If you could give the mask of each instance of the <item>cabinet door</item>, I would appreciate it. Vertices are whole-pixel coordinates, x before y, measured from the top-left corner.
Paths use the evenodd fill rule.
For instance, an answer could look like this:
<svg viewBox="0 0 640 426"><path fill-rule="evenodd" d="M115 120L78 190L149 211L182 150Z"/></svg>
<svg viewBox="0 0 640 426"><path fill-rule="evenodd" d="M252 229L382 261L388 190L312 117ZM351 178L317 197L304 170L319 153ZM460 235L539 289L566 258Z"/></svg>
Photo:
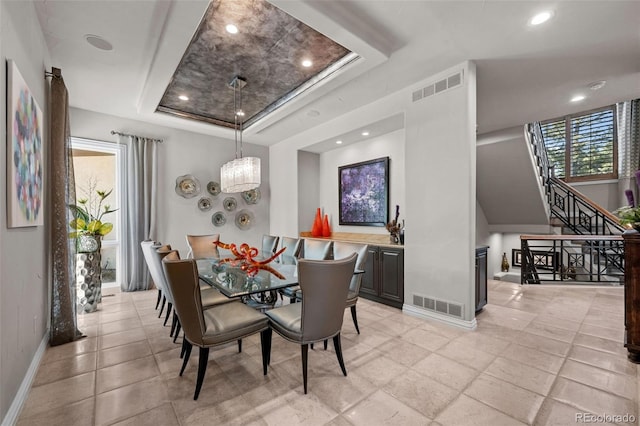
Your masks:
<svg viewBox="0 0 640 426"><path fill-rule="evenodd" d="M486 248L482 250L476 250L476 313L480 310L486 305L487 301L487 253Z"/></svg>
<svg viewBox="0 0 640 426"><path fill-rule="evenodd" d="M368 253L364 268L365 271L362 278L362 282L361 286L360 293L366 293L374 296L378 296L378 267L377 269L378 261L378 247L368 247Z"/></svg>
<svg viewBox="0 0 640 426"><path fill-rule="evenodd" d="M403 249L396 249L384 247L380 247L380 257L379 261L380 279L380 296L386 299L400 303L404 302L404 253Z"/></svg>

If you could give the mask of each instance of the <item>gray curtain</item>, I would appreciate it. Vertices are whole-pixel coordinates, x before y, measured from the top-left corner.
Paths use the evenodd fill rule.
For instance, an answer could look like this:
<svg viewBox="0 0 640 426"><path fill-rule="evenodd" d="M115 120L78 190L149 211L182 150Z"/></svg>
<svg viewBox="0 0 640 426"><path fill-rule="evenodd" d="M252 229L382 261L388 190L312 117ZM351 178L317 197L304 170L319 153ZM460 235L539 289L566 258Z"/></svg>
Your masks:
<svg viewBox="0 0 640 426"><path fill-rule="evenodd" d="M635 100L623 102L617 104L618 144L618 165L619 179L618 183L619 195L619 206L628 205L624 190L631 189L634 191L636 206L640 200L640 192L634 175L637 170L640 170L640 98Z"/></svg>
<svg viewBox="0 0 640 426"><path fill-rule="evenodd" d="M49 250L51 258L52 289L50 343L53 346L71 342L83 335L77 330L76 305L75 258L75 245L69 237L69 222L72 216L67 204L75 204L75 184L70 137L68 102L68 93L59 69L54 68L50 89L50 145L49 149L50 171L50 227Z"/></svg>
<svg viewBox="0 0 640 426"><path fill-rule="evenodd" d="M157 140L128 135L119 135L119 143L126 145L127 158L126 181L125 230L126 237L123 246L125 263L123 269L122 291L133 291L146 290L150 288L150 280L141 249L140 242L147 239L155 240L156 234L156 203L157 181Z"/></svg>

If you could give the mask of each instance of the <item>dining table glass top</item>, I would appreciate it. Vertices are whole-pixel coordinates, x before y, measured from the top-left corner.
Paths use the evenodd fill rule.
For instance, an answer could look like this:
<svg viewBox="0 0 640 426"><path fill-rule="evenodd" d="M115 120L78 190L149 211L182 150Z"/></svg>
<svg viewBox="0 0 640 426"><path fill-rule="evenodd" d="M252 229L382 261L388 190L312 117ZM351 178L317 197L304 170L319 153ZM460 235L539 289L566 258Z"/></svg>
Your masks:
<svg viewBox="0 0 640 426"><path fill-rule="evenodd" d="M196 262L200 279L221 292L228 297L240 297L280 289L298 284L297 262L291 262L290 264L275 262L275 261L268 263L268 267L273 269L285 278L281 278L265 269L258 269L255 275L250 274L237 263L226 263L217 258L207 258L203 259L197 259Z"/></svg>

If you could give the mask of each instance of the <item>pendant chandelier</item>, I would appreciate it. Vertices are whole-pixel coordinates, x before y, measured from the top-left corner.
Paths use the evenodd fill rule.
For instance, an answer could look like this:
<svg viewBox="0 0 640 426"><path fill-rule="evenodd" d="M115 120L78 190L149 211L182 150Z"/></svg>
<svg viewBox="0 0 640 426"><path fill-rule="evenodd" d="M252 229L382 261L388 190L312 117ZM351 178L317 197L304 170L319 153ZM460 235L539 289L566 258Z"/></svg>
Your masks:
<svg viewBox="0 0 640 426"><path fill-rule="evenodd" d="M236 193L251 190L259 187L261 182L261 173L260 158L254 157L243 157L242 152L242 128L244 113L242 109L242 89L246 84L246 79L235 75L229 85L234 91L234 129L235 151L235 159L224 164L221 169L221 190L225 193Z"/></svg>

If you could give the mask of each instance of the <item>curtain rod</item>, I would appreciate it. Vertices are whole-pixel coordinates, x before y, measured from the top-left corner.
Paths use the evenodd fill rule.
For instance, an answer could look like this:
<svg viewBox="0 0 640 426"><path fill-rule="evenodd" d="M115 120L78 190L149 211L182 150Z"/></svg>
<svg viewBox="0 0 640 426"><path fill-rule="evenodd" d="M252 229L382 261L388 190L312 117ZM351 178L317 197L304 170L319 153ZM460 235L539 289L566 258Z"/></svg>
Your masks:
<svg viewBox="0 0 640 426"><path fill-rule="evenodd" d="M124 133L112 130L111 133L112 135L127 136L140 138L138 137L141 137L136 135ZM153 141L155 141L159 143L163 143L163 139L147 138Z"/></svg>

